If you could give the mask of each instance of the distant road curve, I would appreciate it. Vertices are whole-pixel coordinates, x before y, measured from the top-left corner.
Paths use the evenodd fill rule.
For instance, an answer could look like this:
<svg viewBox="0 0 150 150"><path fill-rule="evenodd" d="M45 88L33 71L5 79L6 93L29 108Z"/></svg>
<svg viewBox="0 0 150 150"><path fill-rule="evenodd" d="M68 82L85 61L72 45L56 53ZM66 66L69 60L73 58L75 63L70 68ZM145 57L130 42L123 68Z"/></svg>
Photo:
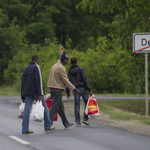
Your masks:
<svg viewBox="0 0 150 150"><path fill-rule="evenodd" d="M119 96L121 97L117 97L103 96L95 96L95 99L98 100L102 101L103 100L145 100L145 97L123 97ZM1 100L6 101L14 101L18 102L21 101L21 97L19 96L0 96L0 102ZM66 96L63 96L62 100L65 101L67 101L68 100ZM69 100L74 100L74 98L72 95ZM150 97L147 98L150 99Z"/></svg>

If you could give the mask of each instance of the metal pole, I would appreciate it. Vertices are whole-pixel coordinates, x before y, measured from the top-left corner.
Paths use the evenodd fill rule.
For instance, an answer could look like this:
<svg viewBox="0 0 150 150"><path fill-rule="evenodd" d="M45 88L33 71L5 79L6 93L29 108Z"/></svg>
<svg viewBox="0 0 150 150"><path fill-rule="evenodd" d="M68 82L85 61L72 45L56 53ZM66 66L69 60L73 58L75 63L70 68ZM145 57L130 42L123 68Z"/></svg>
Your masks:
<svg viewBox="0 0 150 150"><path fill-rule="evenodd" d="M148 106L148 53L145 53L145 113L147 117L149 115Z"/></svg>

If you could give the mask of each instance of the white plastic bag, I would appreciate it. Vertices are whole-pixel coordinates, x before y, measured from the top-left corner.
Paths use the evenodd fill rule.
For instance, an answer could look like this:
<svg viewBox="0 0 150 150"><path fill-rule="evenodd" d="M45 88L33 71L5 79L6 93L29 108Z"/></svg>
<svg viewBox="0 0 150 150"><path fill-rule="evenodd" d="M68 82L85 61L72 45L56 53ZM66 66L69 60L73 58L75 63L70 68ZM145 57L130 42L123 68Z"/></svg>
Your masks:
<svg viewBox="0 0 150 150"><path fill-rule="evenodd" d="M19 114L18 118L23 118L23 114L25 106L25 103L21 102L21 103L19 107Z"/></svg>
<svg viewBox="0 0 150 150"><path fill-rule="evenodd" d="M49 93L46 95L46 99L50 98L51 97L51 93Z"/></svg>
<svg viewBox="0 0 150 150"><path fill-rule="evenodd" d="M42 104L42 101L38 100L35 105L32 109L30 116L31 119L38 122L42 122L44 118L44 108Z"/></svg>

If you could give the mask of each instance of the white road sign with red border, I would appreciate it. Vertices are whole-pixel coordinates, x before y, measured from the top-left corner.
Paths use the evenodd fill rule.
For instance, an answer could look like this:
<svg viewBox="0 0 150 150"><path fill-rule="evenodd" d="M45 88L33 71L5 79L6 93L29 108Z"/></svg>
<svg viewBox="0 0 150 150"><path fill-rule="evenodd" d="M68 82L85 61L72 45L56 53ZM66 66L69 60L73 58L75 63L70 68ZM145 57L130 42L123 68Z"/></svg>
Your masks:
<svg viewBox="0 0 150 150"><path fill-rule="evenodd" d="M150 33L133 33L133 53L149 53L150 51Z"/></svg>

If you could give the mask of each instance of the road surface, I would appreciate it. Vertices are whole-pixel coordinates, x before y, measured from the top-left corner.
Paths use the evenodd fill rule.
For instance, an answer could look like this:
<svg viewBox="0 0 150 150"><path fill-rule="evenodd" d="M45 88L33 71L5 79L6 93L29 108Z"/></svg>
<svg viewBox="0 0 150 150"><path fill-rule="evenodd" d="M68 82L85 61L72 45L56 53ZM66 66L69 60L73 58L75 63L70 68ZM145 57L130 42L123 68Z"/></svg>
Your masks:
<svg viewBox="0 0 150 150"><path fill-rule="evenodd" d="M56 130L48 132L45 132L43 122L41 123L30 120L30 129L36 133L28 135L21 134L21 127L22 119L17 118L20 101L20 97L16 96L12 97L6 96L0 96L0 150L150 150L150 137L138 134L131 133L122 129L120 129L91 122L91 126L87 126L83 124L79 127L73 126L65 130L59 117L57 122L55 120L54 125L56 126ZM69 122L74 122L74 118L68 118Z"/></svg>

